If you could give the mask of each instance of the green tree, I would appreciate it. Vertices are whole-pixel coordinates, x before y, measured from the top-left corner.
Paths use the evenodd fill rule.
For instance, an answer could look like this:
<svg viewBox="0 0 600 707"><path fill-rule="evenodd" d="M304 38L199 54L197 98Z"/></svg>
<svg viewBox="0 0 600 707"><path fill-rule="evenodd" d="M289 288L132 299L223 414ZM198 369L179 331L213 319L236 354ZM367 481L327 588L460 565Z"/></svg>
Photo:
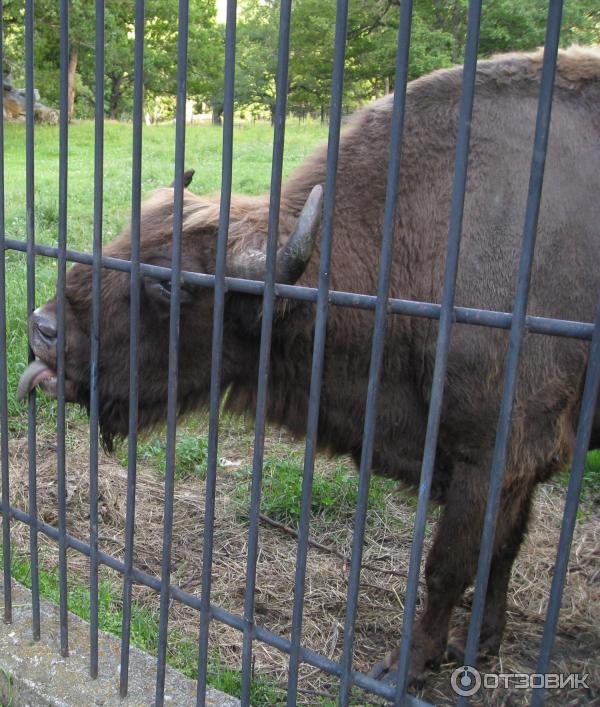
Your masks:
<svg viewBox="0 0 600 707"><path fill-rule="evenodd" d="M348 108L393 90L400 0L365 0L350 3L346 53L344 102ZM288 108L299 115L315 114L325 118L330 101L336 7L336 0L293 0L288 91ZM254 114L274 114L280 0L240 0L237 34L236 99L238 108ZM414 0L409 79L463 60L466 32L468 0ZM215 0L190 0L188 95L212 108L214 121L219 122L223 107L223 65L224 27L216 24ZM146 0L144 79L146 100L165 113L173 113L177 63L177 0ZM133 81L134 0L105 0L105 111L112 119L130 115ZM547 0L498 0L484 4L480 35L479 56L512 50L531 50L543 44L548 6ZM94 47L95 3L85 0L70 0L70 101L78 116L92 115L94 103ZM58 3L54 0L35 0L35 79L45 103L58 106L59 38ZM600 7L597 0L569 0L564 7L561 44L600 42ZM23 34L24 12L22 0L5 0L3 17L5 30L4 47L7 64L17 84L22 81L24 70Z"/></svg>
<svg viewBox="0 0 600 707"><path fill-rule="evenodd" d="M274 0L247 0L241 4L241 17L238 23L236 57L236 99L238 106L247 108L251 111L265 109L273 116L275 107L275 78L277 66L278 28L279 3Z"/></svg>
<svg viewBox="0 0 600 707"><path fill-rule="evenodd" d="M105 105L107 114L114 119L131 111L133 78L134 30L135 0L105 0ZM144 88L147 98L175 93L177 69L178 0L147 0L145 6ZM202 101L208 95L217 74L221 73L222 39L216 20L215 0L190 0L190 28L188 44L188 88L190 94ZM84 0L70 0L70 72L71 100L75 101L75 86L79 88L82 101L93 107L95 76L95 3ZM58 105L59 87L59 26L58 3L54 0L35 0L35 81L47 103ZM23 76L24 58L23 45L24 9L16 0L5 0L4 13L7 60L20 80ZM85 114L85 105L79 105L79 112Z"/></svg>

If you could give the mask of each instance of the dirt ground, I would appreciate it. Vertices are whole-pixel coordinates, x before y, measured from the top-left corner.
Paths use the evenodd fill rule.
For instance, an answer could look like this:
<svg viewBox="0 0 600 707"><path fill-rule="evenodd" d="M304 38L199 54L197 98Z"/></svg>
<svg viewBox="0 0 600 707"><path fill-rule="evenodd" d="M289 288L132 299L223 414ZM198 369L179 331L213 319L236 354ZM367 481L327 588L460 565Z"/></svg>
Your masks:
<svg viewBox="0 0 600 707"><path fill-rule="evenodd" d="M403 492L387 493L383 507L369 510L359 605L356 621L355 668L367 672L373 663L398 643L415 506ZM588 674L588 689L547 691L547 705L600 705L600 506L589 502L577 522L552 663L553 672ZM508 626L500 657L480 667L486 672L525 673L535 672L566 491L558 482L539 487L530 532L515 566L509 597ZM303 631L303 644L337 661L342 650L348 564L341 556L349 557L352 539L352 522L316 519L311 522L311 538L335 552L312 546L309 551ZM248 523L241 517L235 491L241 480L232 470L252 461L252 423L242 421L232 429L222 429L219 456L227 460L218 475L212 597L213 603L239 615L243 612ZM261 522L256 597L257 623L287 638L290 633L296 549L296 538L280 529ZM175 485L172 583L199 595L203 526L204 482L194 478ZM163 511L163 481L155 469L138 468L136 508L135 566L159 577L160 573ZM101 455L99 474L100 516L100 549L122 559L126 505L126 471L115 457ZM67 482L68 533L87 542L89 530L89 456L86 425L72 426L68 437ZM38 508L41 519L57 525L56 461L53 440L40 440L38 448ZM300 680L300 704L322 704L328 695L334 701L338 687L336 679L304 665ZM27 505L27 463L25 439L10 441L12 504L24 509ZM210 637L212 650L217 650L224 664L239 670L242 638L235 629L213 622ZM254 648L255 674L268 675L285 687L287 656L257 641ZM439 705L454 703L449 679L455 665L444 665L438 673L432 673L419 697ZM194 641L197 637L198 615L175 601L170 612L170 627ZM522 705L531 697L525 690L499 688L485 691L475 703L490 705ZM268 431L266 454L286 449L302 451L304 446L277 430ZM70 578L87 584L88 560L69 550ZM55 546L40 535L40 556L43 567L56 566ZM13 526L14 551L28 552L28 529L17 522ZM156 608L159 596L145 587L134 586L134 597L140 604ZM467 620L468 596L453 618L455 623ZM325 475L334 461L319 456L316 469ZM357 697L357 704L374 704L373 697Z"/></svg>

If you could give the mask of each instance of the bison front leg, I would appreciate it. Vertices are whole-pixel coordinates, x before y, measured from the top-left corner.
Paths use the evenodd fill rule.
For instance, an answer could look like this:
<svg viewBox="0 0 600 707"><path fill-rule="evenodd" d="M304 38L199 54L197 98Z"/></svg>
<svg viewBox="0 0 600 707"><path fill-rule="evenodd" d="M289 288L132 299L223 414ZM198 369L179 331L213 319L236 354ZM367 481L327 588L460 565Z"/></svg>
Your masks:
<svg viewBox="0 0 600 707"><path fill-rule="evenodd" d="M433 544L428 554L425 571L427 592L425 607L415 627L410 664L410 677L413 682L422 682L426 667L437 667L445 655L450 621L453 609L460 600L465 590L473 581L475 575L486 500L487 484L482 482L481 465L460 464L456 466L443 513L437 527Z"/></svg>
<svg viewBox="0 0 600 707"><path fill-rule="evenodd" d="M450 621L454 607L458 604L466 588L473 583L477 567L488 489L487 479L483 477L484 470L490 470L491 460L487 459L481 464L464 464L456 465L442 516L438 524L434 540L427 558L425 574L427 591L425 607L414 628L409 677L413 685L422 683L426 668L438 666L446 653ZM498 653L505 623L506 597L512 567L526 530L533 487L527 475L513 475L508 468L503 486L480 641L480 653ZM462 660L468 625L453 633L449 648L453 658ZM371 673L376 676L393 678L398 650L388 655Z"/></svg>

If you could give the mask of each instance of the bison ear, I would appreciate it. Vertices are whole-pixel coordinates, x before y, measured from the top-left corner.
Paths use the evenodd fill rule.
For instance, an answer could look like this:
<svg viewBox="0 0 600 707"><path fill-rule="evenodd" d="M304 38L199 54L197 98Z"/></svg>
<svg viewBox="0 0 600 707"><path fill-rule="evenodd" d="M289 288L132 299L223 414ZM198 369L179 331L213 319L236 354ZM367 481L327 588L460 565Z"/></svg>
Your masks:
<svg viewBox="0 0 600 707"><path fill-rule="evenodd" d="M191 184L192 180L196 170L192 169L184 172L184 187L186 188Z"/></svg>
<svg viewBox="0 0 600 707"><path fill-rule="evenodd" d="M283 284L294 284L303 273L311 257L318 231L322 210L323 190L321 185L316 185L312 190L303 207L293 232L285 245L280 248L277 254L276 275L276 281ZM242 253L235 257L226 270L229 276L263 281L266 269L266 254L254 251L250 253Z"/></svg>
<svg viewBox="0 0 600 707"><path fill-rule="evenodd" d="M194 173L195 175L195 171L196 170L192 169L184 172L183 177L183 184L184 188L187 188L190 184L192 181ZM171 185L170 184L171 188L175 188L175 181L173 181Z"/></svg>

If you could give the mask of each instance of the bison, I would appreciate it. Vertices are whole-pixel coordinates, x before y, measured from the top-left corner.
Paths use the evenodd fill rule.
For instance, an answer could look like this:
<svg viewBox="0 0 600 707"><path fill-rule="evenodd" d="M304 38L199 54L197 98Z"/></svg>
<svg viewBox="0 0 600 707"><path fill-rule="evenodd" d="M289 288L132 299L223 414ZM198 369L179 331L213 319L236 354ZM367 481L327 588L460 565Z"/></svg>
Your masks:
<svg viewBox="0 0 600 707"><path fill-rule="evenodd" d="M460 655L464 632L448 637L452 611L475 575L508 341L507 331L456 323L452 334L432 494L444 507L426 563L427 600L415 630L410 674L417 679L449 649ZM456 291L456 305L511 312L515 291L542 61L542 52L504 55L478 63L462 242ZM551 128L528 312L563 319L591 321L600 287L600 50L575 47L559 52ZM501 643L511 568L524 536L535 485L566 466L571 458L589 346L585 341L529 334L524 343L481 638L481 651L496 653ZM411 300L439 302L441 298L462 76L461 66L437 71L409 83L390 295ZM386 96L358 112L341 136L334 221L331 288L356 293L375 293L382 231L393 97ZM436 344L437 321L403 316L388 316L373 460L374 472L416 487L419 481ZM360 459L373 318L370 311L332 307L328 322L318 435L319 448ZM314 303L277 299L272 338L268 419L298 435L305 433L315 318ZM319 187L326 177L326 150L322 146L286 180L281 197L277 281L315 287L319 268ZM99 381L100 425L106 446L128 433L129 276L109 269L103 273ZM139 371L139 428L162 422L166 412L170 281L142 278ZM229 290L226 295L222 375L227 407L235 411L252 411L255 405L262 298ZM182 289L179 409L183 412L207 405L211 374L212 290L184 284ZM87 404L90 385L91 268L79 263L68 271L66 287L66 392L68 400ZM226 271L228 275L263 279L269 202L267 197L233 196ZM183 269L203 273L214 273L219 207L217 198L201 198L185 190L183 210ZM50 395L56 392L56 302L52 299L30 315L30 342L37 359L22 376L22 395L39 383ZM162 187L143 204L141 216L141 261L170 266L174 189ZM127 229L104 250L107 256L130 258L130 233ZM598 414L592 441L600 440L600 418Z"/></svg>

